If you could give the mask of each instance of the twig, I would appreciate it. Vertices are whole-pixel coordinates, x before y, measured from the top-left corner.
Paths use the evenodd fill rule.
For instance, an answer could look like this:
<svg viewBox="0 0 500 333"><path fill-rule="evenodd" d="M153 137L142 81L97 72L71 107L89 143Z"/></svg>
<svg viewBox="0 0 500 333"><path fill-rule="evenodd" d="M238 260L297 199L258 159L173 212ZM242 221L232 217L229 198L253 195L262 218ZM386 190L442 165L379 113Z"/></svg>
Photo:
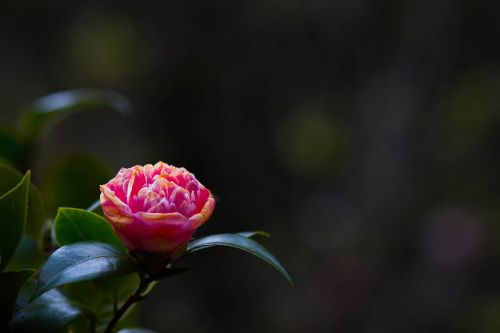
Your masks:
<svg viewBox="0 0 500 333"><path fill-rule="evenodd" d="M144 299L142 295L143 292L146 291L151 281L150 279L147 279L140 275L141 280L140 284L134 292L117 311L116 311L106 327L104 333L112 333L116 325L121 318L127 311L132 305Z"/></svg>

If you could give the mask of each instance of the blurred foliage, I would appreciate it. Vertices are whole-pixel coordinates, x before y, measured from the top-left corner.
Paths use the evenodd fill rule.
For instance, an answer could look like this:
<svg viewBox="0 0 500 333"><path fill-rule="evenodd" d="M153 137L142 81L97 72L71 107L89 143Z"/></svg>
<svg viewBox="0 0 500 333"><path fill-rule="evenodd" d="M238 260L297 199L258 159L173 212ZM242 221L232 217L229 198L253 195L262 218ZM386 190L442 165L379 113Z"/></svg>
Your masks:
<svg viewBox="0 0 500 333"><path fill-rule="evenodd" d="M443 100L439 110L441 114L441 126L443 145L441 148L444 156L450 158L463 156L472 151L476 150L482 145L486 144L492 131L500 125L500 99L497 93L500 86L500 82L496 73L486 69L478 68L474 68L465 73L451 84L446 96Z"/></svg>
<svg viewBox="0 0 500 333"><path fill-rule="evenodd" d="M24 136L29 140L35 139L41 130L51 122L53 127L55 121L63 119L75 112L91 109L100 108L104 108L114 110L124 115L130 114L132 108L131 103L121 95L112 91L93 89L76 89L72 90L59 92L45 96L35 101L24 113L22 121L22 128Z"/></svg>
<svg viewBox="0 0 500 333"><path fill-rule="evenodd" d="M313 105L291 113L279 125L276 135L275 144L277 151L281 156L289 169L304 176L312 176L320 174L327 174L333 171L340 171L346 160L346 155L348 151L348 141L346 125L339 120L335 119L331 112L325 106L317 105Z"/></svg>
<svg viewBox="0 0 500 333"><path fill-rule="evenodd" d="M126 113L130 111L130 102L115 92L95 90L66 91L46 96L38 100L23 113L23 126L19 131L11 130L3 130L0 134L0 212L2 219L0 226L0 278L3 288L9 288L2 292L3 297L0 302L0 331L5 332L56 332L60 331L76 320L72 328L79 332L88 331L95 319L94 314L83 304L78 304L64 295L61 291L49 286L50 290L31 302L33 291L40 291L33 279L26 281L42 264L45 259L41 250L45 241L52 242L51 219L45 226L50 236L41 235L41 228L46 218L43 201L49 204L50 214L54 214L57 207L62 204L87 206L95 202L98 191L98 185L107 181L111 176L110 170L103 164L90 157L82 156L74 156L66 158L55 164L44 181L44 198L30 180L31 172L27 171L23 178L11 165L21 168L29 167L26 163L32 160L33 151L44 127L74 111L103 107ZM123 254L123 246L113 234L102 234L102 229L111 228L100 216L85 211L72 210L93 216L99 223L92 224L93 230L88 229L85 235L95 240L100 240L106 235L105 241L111 237L122 249L117 251ZM68 211L64 218L59 218L59 239L71 244L75 239L68 236L67 226L76 227L74 223L81 223L82 219ZM123 298L119 288L126 284L116 279L110 286L109 282L105 288L116 296L112 298L115 303ZM126 270L118 259L112 266L113 274ZM45 269L39 278L42 279L50 270ZM17 297L18 303L14 312L13 305ZM78 319L84 316L92 321ZM71 278L76 281L82 281L74 276ZM83 269L84 274L88 274L88 269ZM61 267L59 262L54 270ZM92 233L100 233L95 238ZM78 269L78 265L74 265L73 270ZM79 256L85 251L78 251ZM97 294L103 294L102 290Z"/></svg>
<svg viewBox="0 0 500 333"><path fill-rule="evenodd" d="M44 179L42 186L42 191L47 203L47 210L51 215L55 215L58 207L73 207L85 209L95 202L99 195L99 185L104 184L113 177L111 170L102 163L90 157L84 156L71 156L61 160L52 167Z"/></svg>
<svg viewBox="0 0 500 333"><path fill-rule="evenodd" d="M68 31L66 57L68 69L71 73L78 72L84 78L103 84L116 84L128 80L140 78L151 64L152 53L150 45L142 32L141 28L125 17L115 16L84 16Z"/></svg>
<svg viewBox="0 0 500 333"><path fill-rule="evenodd" d="M27 219L27 211L28 199L30 176L30 172L27 173L14 187L3 193L0 197L0 216L2 216L3 222L0 226L0 271L4 270L11 259L22 237Z"/></svg>
<svg viewBox="0 0 500 333"><path fill-rule="evenodd" d="M0 304L0 328L3 332L7 332L9 329L9 325L11 317L19 291L24 283L29 277L33 275L34 270L25 270L19 271L0 272L0 289L2 296L2 301Z"/></svg>
<svg viewBox="0 0 500 333"><path fill-rule="evenodd" d="M24 269L35 269L39 268L43 261L44 257L41 250L38 242L38 238L32 238L28 236L23 235L11 260L5 269L8 271L16 271Z"/></svg>
<svg viewBox="0 0 500 333"><path fill-rule="evenodd" d="M35 185L31 183L28 196L29 196L28 204L27 221L25 227L25 231L31 238L36 239L40 236L40 230L45 218L44 208L41 196ZM22 176L14 169L7 165L0 163L0 193L5 193L16 185L21 180Z"/></svg>
<svg viewBox="0 0 500 333"><path fill-rule="evenodd" d="M23 162L24 150L24 146L21 138L19 134L12 130L8 128L0 128L0 161L7 163L13 164L15 166L20 166Z"/></svg>

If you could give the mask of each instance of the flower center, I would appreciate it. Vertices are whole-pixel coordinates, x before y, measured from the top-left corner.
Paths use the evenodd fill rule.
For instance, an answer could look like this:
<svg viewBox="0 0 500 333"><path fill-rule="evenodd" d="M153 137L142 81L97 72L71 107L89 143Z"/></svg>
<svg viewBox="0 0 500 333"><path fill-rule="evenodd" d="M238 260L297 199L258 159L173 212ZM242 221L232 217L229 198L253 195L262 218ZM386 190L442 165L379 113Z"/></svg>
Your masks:
<svg viewBox="0 0 500 333"><path fill-rule="evenodd" d="M127 194L128 204L132 212L167 213L178 212L188 218L195 214L197 206L196 203L200 197L200 186L196 180L191 180L185 184L185 188L178 185L175 181L176 179L171 179L171 175L164 174L154 175L150 182L144 182L142 187L138 189L133 185L137 177L131 177L128 185ZM186 179L181 179L185 181L180 183L185 183Z"/></svg>

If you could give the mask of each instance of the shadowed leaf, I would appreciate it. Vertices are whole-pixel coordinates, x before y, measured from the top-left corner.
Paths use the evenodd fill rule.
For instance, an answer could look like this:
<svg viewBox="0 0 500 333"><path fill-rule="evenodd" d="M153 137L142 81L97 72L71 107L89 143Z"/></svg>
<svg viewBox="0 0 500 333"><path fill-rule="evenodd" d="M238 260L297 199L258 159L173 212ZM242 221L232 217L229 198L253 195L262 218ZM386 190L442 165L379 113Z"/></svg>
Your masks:
<svg viewBox="0 0 500 333"><path fill-rule="evenodd" d="M28 198L28 214L24 232L35 239L39 238L41 226L43 225L45 217L44 207L41 195L37 187L30 183L30 186ZM21 180L23 176L17 171L11 167L0 162L0 195L7 192L18 184Z"/></svg>
<svg viewBox="0 0 500 333"><path fill-rule="evenodd" d="M69 156L59 161L51 167L42 185L42 192L46 200L48 213L55 216L58 207L74 207L83 209L94 203L99 196L99 185L106 183L112 176L112 172L106 165L95 159L87 156Z"/></svg>
<svg viewBox="0 0 500 333"><path fill-rule="evenodd" d="M251 238L255 236L261 236L266 237L268 238L272 236L268 233L263 231L257 230L259 231L251 231L243 232L239 232L236 234L249 238Z"/></svg>
<svg viewBox="0 0 500 333"><path fill-rule="evenodd" d="M25 282L34 272L34 270L22 270L18 271L0 272L0 331L4 331L8 326L14 307L16 299L20 289Z"/></svg>
<svg viewBox="0 0 500 333"><path fill-rule="evenodd" d="M93 242L86 242L67 245L60 248L53 253L42 268L40 274L38 287L31 299L34 299L50 289L63 285L78 282L92 280L107 277L124 275L136 270L136 264L131 257L109 244Z"/></svg>
<svg viewBox="0 0 500 333"><path fill-rule="evenodd" d="M11 165L20 166L23 162L25 150L24 142L22 141L21 136L17 133L13 131L8 128L0 127L0 161L4 161Z"/></svg>
<svg viewBox="0 0 500 333"><path fill-rule="evenodd" d="M289 283L293 285L292 279L291 278L285 269L273 255L269 251L259 244L251 239L238 234L217 234L194 240L189 243L185 254L188 255L203 250L217 246L223 246L236 248L247 252L254 255L268 263L276 269L286 278Z"/></svg>
<svg viewBox="0 0 500 333"><path fill-rule="evenodd" d="M9 263L4 270L9 271L14 271L28 269L38 269L43 261L44 257L39 246L38 242L32 238L26 235L22 235L21 240Z"/></svg>
<svg viewBox="0 0 500 333"><path fill-rule="evenodd" d="M26 111L23 123L24 130L27 137L31 138L40 132L41 129L51 122L62 119L67 116L75 112L90 109L104 108L114 110L122 114L127 114L131 112L132 106L129 100L122 95L112 91L95 89L77 89L73 90L63 91L51 94L36 100Z"/></svg>
<svg viewBox="0 0 500 333"><path fill-rule="evenodd" d="M59 290L54 289L45 293L31 303L29 303L14 314L11 324L12 333L52 333L59 332L73 321L82 316L86 316L94 320L92 313L86 309L79 303L71 301Z"/></svg>
<svg viewBox="0 0 500 333"><path fill-rule="evenodd" d="M26 221L28 200L29 186L30 172L29 170L26 174L16 186L0 197L0 255L1 259L0 266L0 270L3 270L9 262L17 247L22 235Z"/></svg>

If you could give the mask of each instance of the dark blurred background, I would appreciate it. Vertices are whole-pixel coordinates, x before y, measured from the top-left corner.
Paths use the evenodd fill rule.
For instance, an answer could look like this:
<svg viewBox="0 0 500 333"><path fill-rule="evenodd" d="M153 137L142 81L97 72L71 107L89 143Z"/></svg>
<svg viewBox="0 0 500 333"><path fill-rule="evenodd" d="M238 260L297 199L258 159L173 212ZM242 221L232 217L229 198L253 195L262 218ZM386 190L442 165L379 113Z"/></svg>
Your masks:
<svg viewBox="0 0 500 333"><path fill-rule="evenodd" d="M210 1L124 1L112 3L19 0L0 2L0 122L17 127L20 111L36 98L60 90L84 87L114 89L131 98L137 110L128 118L103 110L76 114L54 128L40 143L34 176L41 180L51 163L68 154L89 154L102 160L112 168L163 161L190 169L219 198L214 216L197 234L258 229L268 230L273 238L261 240L285 265L296 282L293 289L270 267L256 259L232 250L217 250L192 258L190 273L164 281L142 306L139 316L143 326L163 332L500 332L500 93L500 24L498 18L500 4L493 1L437 0L409 1L332 0Z"/></svg>

